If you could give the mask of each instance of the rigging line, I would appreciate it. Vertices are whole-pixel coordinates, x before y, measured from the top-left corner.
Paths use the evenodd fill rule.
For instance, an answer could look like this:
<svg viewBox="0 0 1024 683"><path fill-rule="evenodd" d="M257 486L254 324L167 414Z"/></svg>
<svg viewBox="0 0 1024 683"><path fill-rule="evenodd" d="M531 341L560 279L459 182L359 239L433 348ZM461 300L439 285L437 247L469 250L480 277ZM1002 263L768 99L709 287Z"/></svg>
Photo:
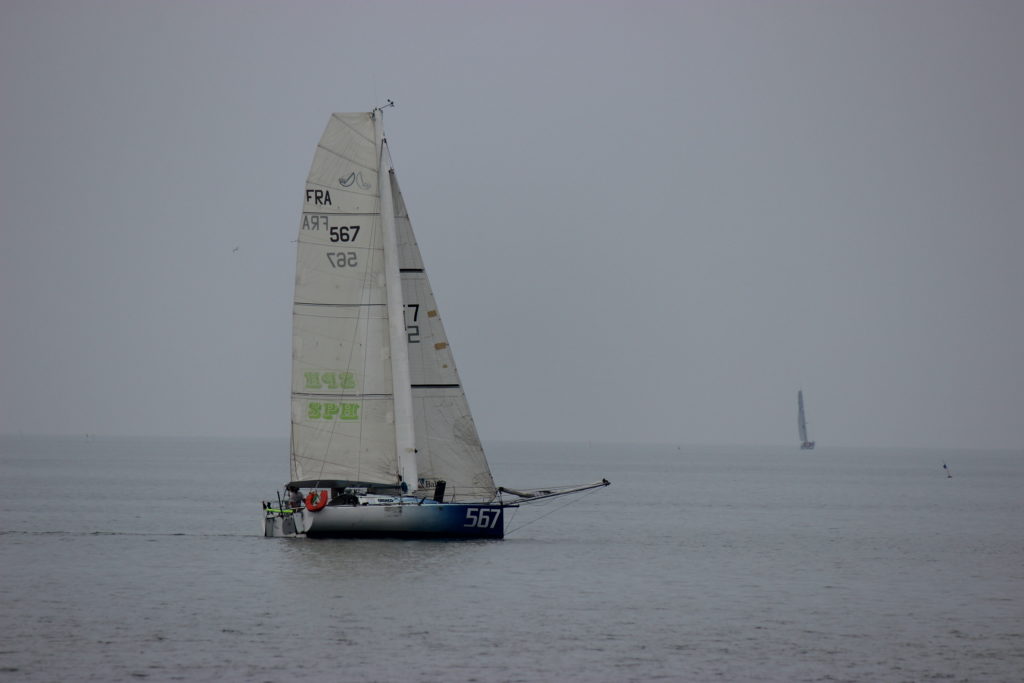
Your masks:
<svg viewBox="0 0 1024 683"><path fill-rule="evenodd" d="M383 140L383 152L386 152L388 160L389 175L395 171L394 163L393 158L390 152L390 148L388 144L387 145L386 133Z"/></svg>
<svg viewBox="0 0 1024 683"><path fill-rule="evenodd" d="M519 509L518 507L513 507L507 508L503 507L504 510L509 511L507 514L507 525L511 527L514 522L515 516ZM515 531L516 530L523 527L515 527ZM507 533L504 535L508 535Z"/></svg>
<svg viewBox="0 0 1024 683"><path fill-rule="evenodd" d="M587 496L597 491L602 487L597 487L576 498L571 499L567 502L532 520L526 522L518 527L509 530L504 534L507 536L520 530L552 514L580 501Z"/></svg>

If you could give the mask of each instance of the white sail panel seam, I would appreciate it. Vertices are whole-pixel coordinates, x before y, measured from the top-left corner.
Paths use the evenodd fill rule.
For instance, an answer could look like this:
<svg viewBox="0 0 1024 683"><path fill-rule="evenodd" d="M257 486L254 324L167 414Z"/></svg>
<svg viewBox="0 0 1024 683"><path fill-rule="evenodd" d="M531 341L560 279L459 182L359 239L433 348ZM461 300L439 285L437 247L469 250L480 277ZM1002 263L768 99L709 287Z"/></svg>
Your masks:
<svg viewBox="0 0 1024 683"><path fill-rule="evenodd" d="M331 115L331 119L337 121L351 131L355 135L368 143L373 144L374 140L367 136L350 124L342 117L335 113Z"/></svg>
<svg viewBox="0 0 1024 683"><path fill-rule="evenodd" d="M316 216L321 216L325 215L330 216L358 216L371 217L379 215L378 213L371 213L359 211L355 212L346 212L336 211L319 210L315 211L303 211L303 215ZM308 184L317 184L315 183L309 182ZM321 187L327 187L329 186L323 185Z"/></svg>

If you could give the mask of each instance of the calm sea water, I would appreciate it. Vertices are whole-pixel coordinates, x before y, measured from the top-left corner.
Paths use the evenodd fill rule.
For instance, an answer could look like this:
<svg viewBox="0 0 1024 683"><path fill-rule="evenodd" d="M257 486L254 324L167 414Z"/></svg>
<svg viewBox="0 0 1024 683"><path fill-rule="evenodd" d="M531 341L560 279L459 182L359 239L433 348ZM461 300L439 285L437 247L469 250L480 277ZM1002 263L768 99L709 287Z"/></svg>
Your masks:
<svg viewBox="0 0 1024 683"><path fill-rule="evenodd" d="M1024 671L1024 454L1015 452L701 447L634 445L495 443L488 450L496 480L513 487L582 483L608 476L612 487L515 514L505 541L309 541L261 537L260 502L287 478L285 440L1 438L0 559L0 681L654 681L1016 681Z"/></svg>

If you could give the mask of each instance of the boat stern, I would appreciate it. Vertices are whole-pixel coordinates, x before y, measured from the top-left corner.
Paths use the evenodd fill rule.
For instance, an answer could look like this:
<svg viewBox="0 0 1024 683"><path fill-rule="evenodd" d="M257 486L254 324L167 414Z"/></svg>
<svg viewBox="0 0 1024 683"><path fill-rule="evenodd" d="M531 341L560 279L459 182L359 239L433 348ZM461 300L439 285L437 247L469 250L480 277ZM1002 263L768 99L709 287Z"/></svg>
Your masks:
<svg viewBox="0 0 1024 683"><path fill-rule="evenodd" d="M307 528L304 509L294 509L279 507L273 503L265 501L263 505L264 514L263 529L265 537L297 537L304 536Z"/></svg>

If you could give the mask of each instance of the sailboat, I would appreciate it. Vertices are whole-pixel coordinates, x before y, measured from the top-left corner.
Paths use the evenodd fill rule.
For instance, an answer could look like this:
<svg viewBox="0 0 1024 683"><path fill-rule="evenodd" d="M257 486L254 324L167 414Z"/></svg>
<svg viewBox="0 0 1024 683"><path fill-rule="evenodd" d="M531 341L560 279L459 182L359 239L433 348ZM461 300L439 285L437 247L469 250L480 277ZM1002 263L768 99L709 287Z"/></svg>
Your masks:
<svg viewBox="0 0 1024 683"><path fill-rule="evenodd" d="M298 232L293 310L290 475L284 494L263 502L264 535L275 537L310 537L503 538L508 510L521 505L609 485L606 479L588 485L521 490L496 486L474 423L390 157L383 130L383 110L393 102L371 112L332 114L317 147L305 187L303 210Z"/></svg>
<svg viewBox="0 0 1024 683"><path fill-rule="evenodd" d="M801 449L808 450L813 450L816 442L808 440L807 427L802 390L798 390L798 423L799 437L801 441Z"/></svg>

